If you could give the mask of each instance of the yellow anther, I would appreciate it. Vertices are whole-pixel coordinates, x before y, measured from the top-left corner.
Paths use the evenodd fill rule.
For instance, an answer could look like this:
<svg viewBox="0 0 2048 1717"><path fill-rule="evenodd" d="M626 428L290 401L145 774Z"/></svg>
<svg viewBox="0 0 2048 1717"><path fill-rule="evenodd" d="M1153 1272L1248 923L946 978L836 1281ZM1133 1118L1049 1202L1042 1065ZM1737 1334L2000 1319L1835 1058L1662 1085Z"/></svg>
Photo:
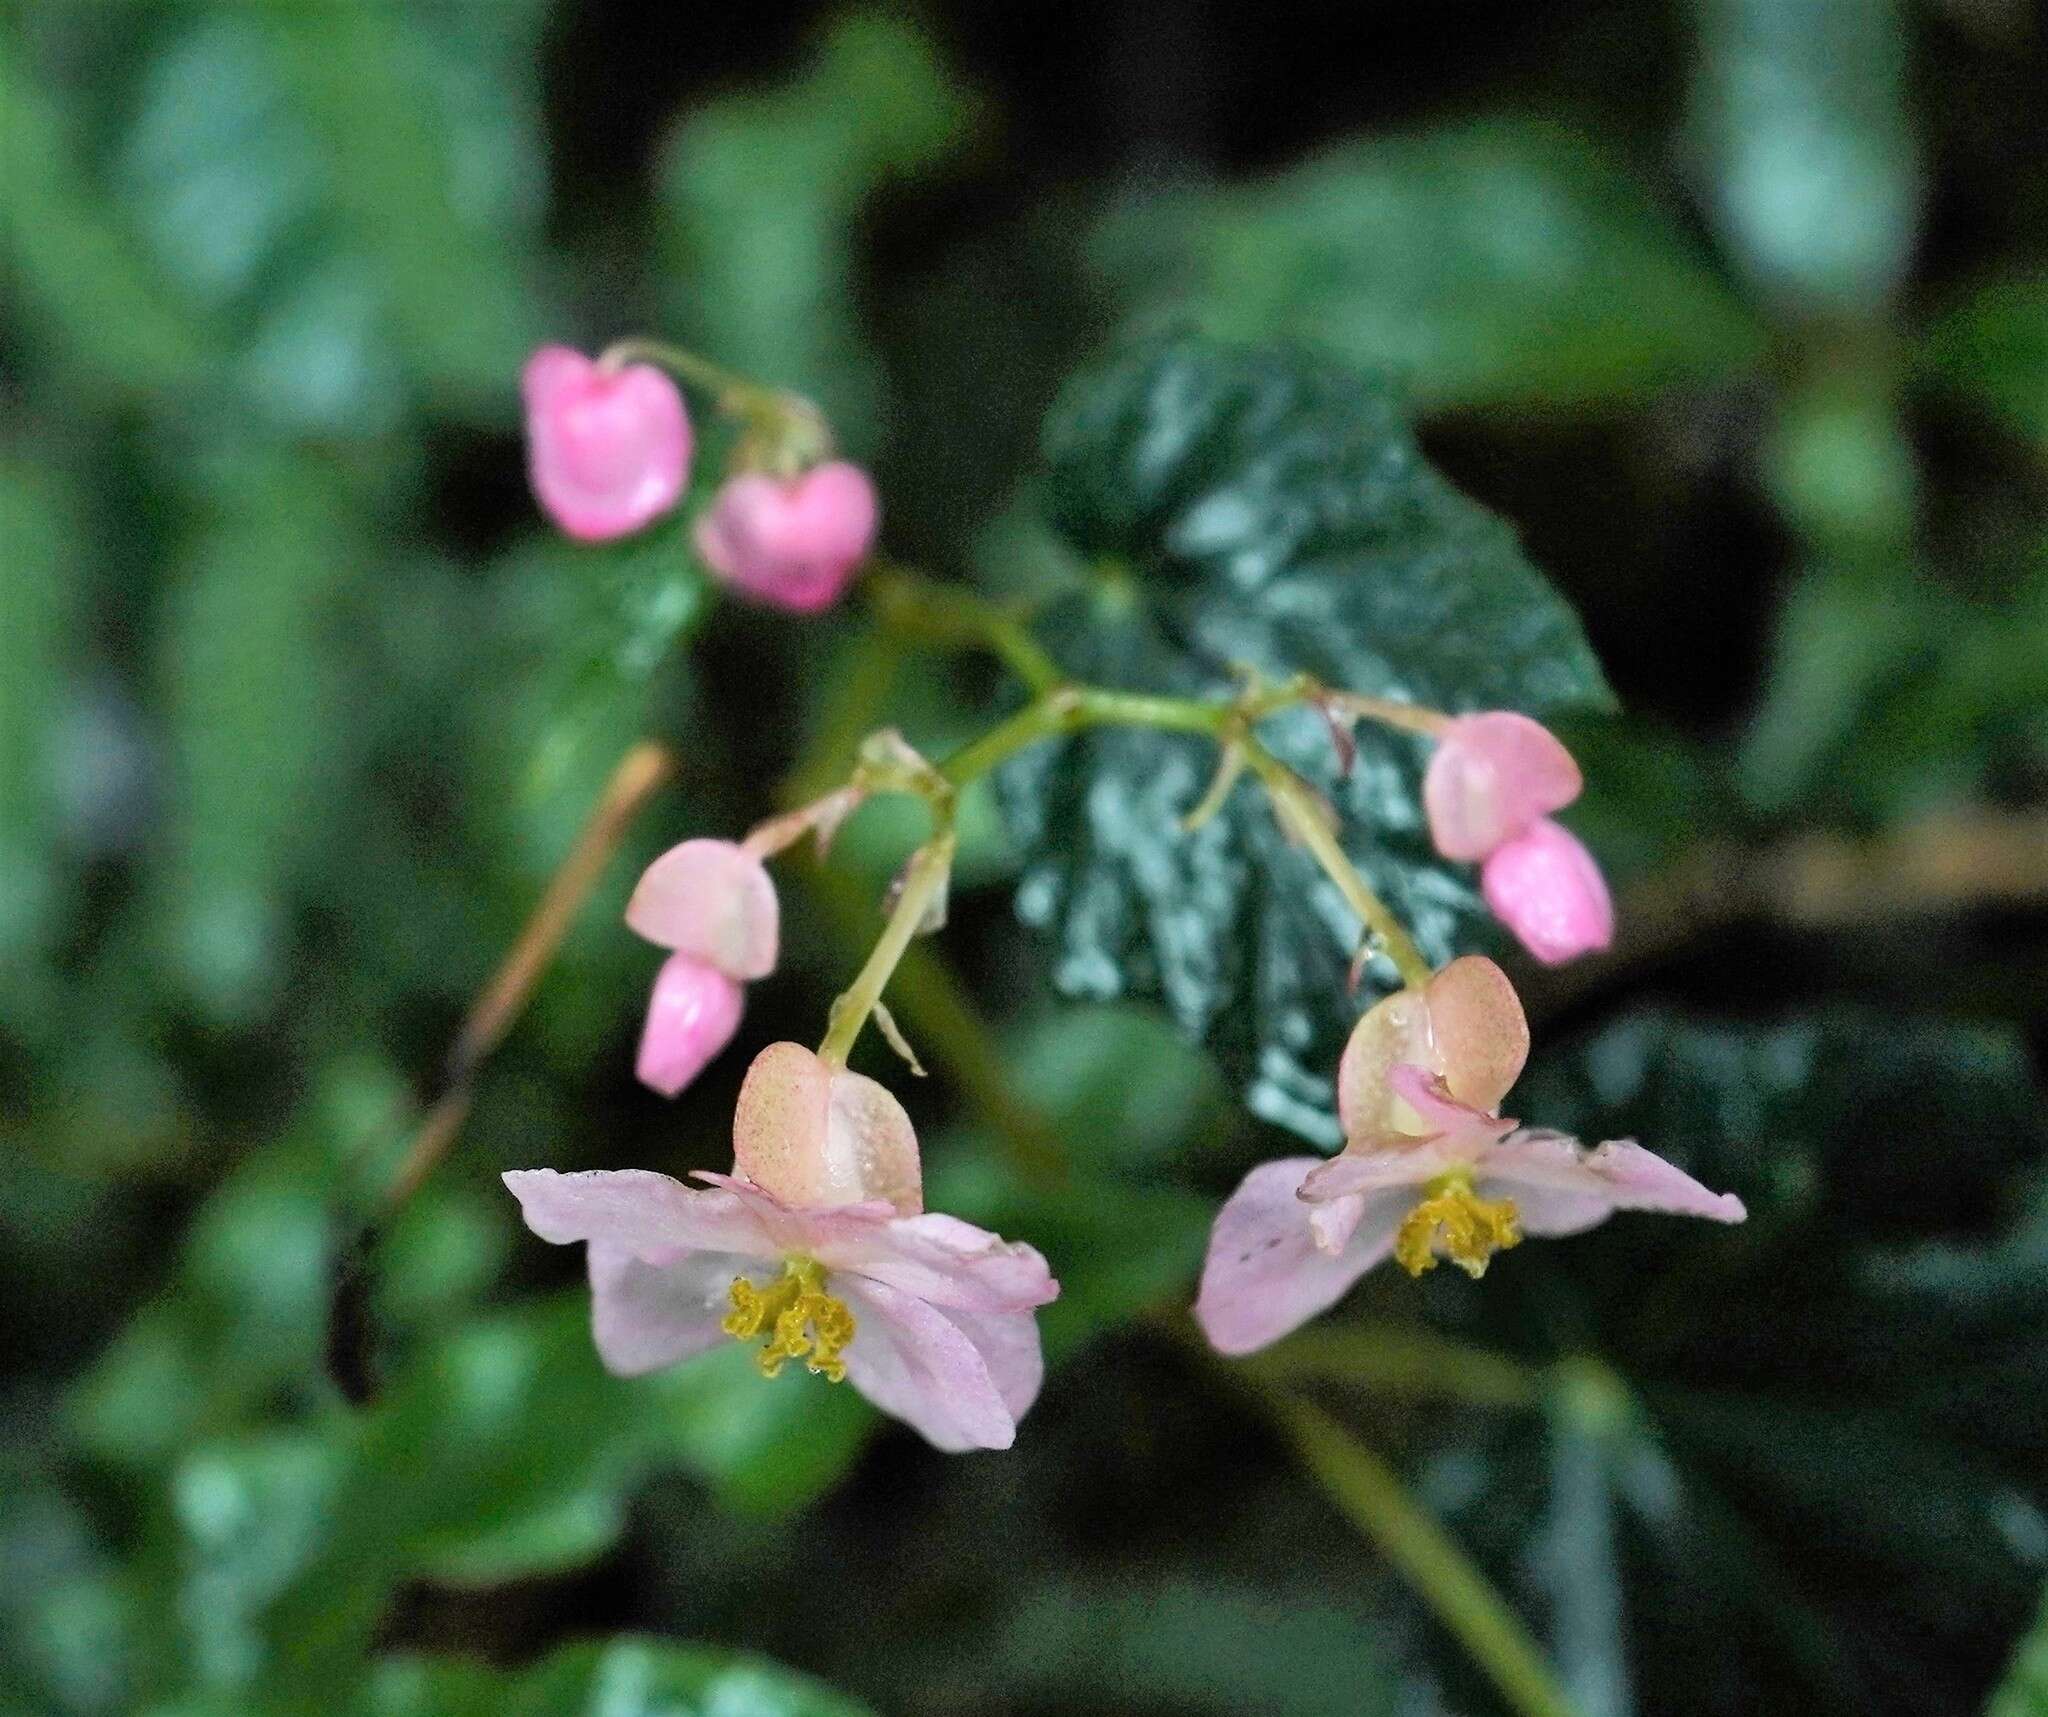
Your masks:
<svg viewBox="0 0 2048 1717"><path fill-rule="evenodd" d="M834 1383L844 1380L845 1366L840 1354L855 1335L856 1321L843 1302L823 1291L824 1270L814 1259L787 1259L783 1276L761 1290L745 1277L735 1278L729 1289L733 1310L721 1323L724 1330L738 1340L750 1341L767 1329L770 1337L755 1357L764 1376L775 1377L788 1359L805 1358L808 1369Z"/></svg>
<svg viewBox="0 0 2048 1717"><path fill-rule="evenodd" d="M1436 1265L1439 1250L1475 1279L1482 1277L1493 1253L1516 1246L1521 1239L1518 1208L1511 1199L1488 1201L1476 1197L1469 1174L1455 1171L1431 1183L1428 1195L1412 1209L1395 1235L1394 1258L1414 1277Z"/></svg>

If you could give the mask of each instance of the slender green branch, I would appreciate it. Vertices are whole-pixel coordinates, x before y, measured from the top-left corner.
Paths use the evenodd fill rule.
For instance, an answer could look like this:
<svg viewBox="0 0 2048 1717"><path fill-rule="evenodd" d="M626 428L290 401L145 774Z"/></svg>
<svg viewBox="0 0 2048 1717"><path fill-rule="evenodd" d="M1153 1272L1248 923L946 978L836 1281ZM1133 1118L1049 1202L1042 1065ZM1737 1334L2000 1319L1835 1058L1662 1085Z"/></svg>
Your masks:
<svg viewBox="0 0 2048 1717"><path fill-rule="evenodd" d="M1414 1499L1390 1466L1320 1409L1282 1391L1262 1391L1264 1403L1304 1465L1348 1520L1378 1547L1491 1679L1505 1700L1524 1717L1577 1717L1536 1639L1438 1522Z"/></svg>
<svg viewBox="0 0 2048 1717"><path fill-rule="evenodd" d="M899 635L928 643L983 649L999 658L1036 695L1056 688L1065 677L1017 612L963 587L924 578L903 567L891 564L876 567L869 573L865 584L883 625Z"/></svg>
<svg viewBox="0 0 2048 1717"><path fill-rule="evenodd" d="M600 363L615 368L638 362L650 363L666 369L687 383L715 395L721 401L746 402L775 397L775 391L682 347L654 339L635 337L616 341L601 354Z"/></svg>
<svg viewBox="0 0 2048 1717"><path fill-rule="evenodd" d="M1264 784L1283 825L1307 847L1378 942L1406 984L1415 988L1427 983L1434 971L1399 921L1369 887L1335 837L1323 802L1303 780L1248 734L1238 742L1244 746L1248 764Z"/></svg>
<svg viewBox="0 0 2048 1717"><path fill-rule="evenodd" d="M940 773L956 786L963 786L1035 743L1096 727L1120 725L1220 735L1234 717L1230 706L1185 699L1066 685L1047 692L995 728L951 755L940 766Z"/></svg>
<svg viewBox="0 0 2048 1717"><path fill-rule="evenodd" d="M1320 1323L1308 1325L1283 1342L1244 1362L1244 1370L1264 1382L1279 1383L1311 1378L1344 1385L1394 1391L1415 1396L1456 1399L1471 1405L1511 1409L1535 1407L1544 1398L1544 1372L1511 1356L1449 1340L1426 1331L1355 1324Z"/></svg>
<svg viewBox="0 0 2048 1717"><path fill-rule="evenodd" d="M842 1067L904 953L947 886L957 840L947 818L909 862L895 906L880 938L851 985L833 1003L827 1032L819 1047L819 1057Z"/></svg>

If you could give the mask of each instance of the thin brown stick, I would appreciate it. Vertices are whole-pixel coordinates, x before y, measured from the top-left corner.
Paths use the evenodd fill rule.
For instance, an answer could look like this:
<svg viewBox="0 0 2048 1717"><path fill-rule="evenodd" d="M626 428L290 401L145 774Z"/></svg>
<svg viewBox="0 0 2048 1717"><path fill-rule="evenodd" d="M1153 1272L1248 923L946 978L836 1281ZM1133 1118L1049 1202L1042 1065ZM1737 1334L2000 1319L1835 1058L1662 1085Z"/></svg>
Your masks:
<svg viewBox="0 0 2048 1717"><path fill-rule="evenodd" d="M522 930L471 1006L448 1056L442 1092L424 1119L385 1195L386 1214L404 1204L451 1148L468 1113L479 1067L511 1029L630 827L652 796L674 774L675 755L659 743L644 741L631 748L614 769L568 855L555 872Z"/></svg>

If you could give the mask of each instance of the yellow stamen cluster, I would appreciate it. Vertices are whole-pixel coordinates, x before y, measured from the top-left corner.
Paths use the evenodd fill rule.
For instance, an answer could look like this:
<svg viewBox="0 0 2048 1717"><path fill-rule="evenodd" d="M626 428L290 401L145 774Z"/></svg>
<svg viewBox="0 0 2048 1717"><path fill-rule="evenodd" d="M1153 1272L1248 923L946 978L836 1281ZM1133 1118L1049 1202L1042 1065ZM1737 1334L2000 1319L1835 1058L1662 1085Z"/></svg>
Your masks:
<svg viewBox="0 0 2048 1717"><path fill-rule="evenodd" d="M1414 1277L1437 1265L1438 1249L1476 1280L1484 1274L1491 1256L1520 1242L1519 1213L1513 1199L1490 1201L1476 1197L1469 1174L1455 1171L1429 1184L1428 1195L1412 1209L1397 1232L1394 1248L1395 1260Z"/></svg>
<svg viewBox="0 0 2048 1717"><path fill-rule="evenodd" d="M736 1339L749 1342L767 1330L768 1339L755 1357L763 1375L773 1378L788 1359L804 1358L810 1371L834 1383L844 1380L845 1366L840 1354L855 1335L856 1322L844 1302L823 1292L824 1270L814 1259L790 1258L781 1277L762 1290L746 1277L735 1278L729 1291L733 1310L722 1322L722 1328Z"/></svg>

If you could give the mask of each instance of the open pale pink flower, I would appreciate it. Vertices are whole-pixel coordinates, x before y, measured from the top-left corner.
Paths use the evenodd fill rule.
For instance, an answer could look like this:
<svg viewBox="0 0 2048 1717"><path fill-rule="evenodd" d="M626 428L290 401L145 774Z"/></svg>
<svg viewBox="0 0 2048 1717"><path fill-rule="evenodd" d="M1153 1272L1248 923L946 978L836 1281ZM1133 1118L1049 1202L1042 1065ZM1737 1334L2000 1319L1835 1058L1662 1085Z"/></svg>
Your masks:
<svg viewBox="0 0 2048 1717"><path fill-rule="evenodd" d="M1596 860L1580 841L1555 821L1540 819L1525 832L1495 850L1485 861L1481 874L1482 893L1489 906L1540 963L1555 966L1609 946L1614 936L1614 912L1611 896Z"/></svg>
<svg viewBox="0 0 2048 1717"><path fill-rule="evenodd" d="M787 480L754 471L727 481L695 529L699 553L714 573L732 587L760 601L803 614L830 608L872 549L878 528L878 503L873 483L862 469L845 461L830 461Z"/></svg>
<svg viewBox="0 0 2048 1717"><path fill-rule="evenodd" d="M545 511L564 532L581 540L606 540L635 532L675 506L686 485L692 449L692 432L680 392L668 375L648 365L604 366L565 346L547 345L534 352L522 374L531 483Z"/></svg>
<svg viewBox="0 0 2048 1717"><path fill-rule="evenodd" d="M652 991L636 1063L637 1078L665 1096L677 1096L729 1044L738 1029L744 1006L744 986L725 973L687 954L673 954L662 966Z"/></svg>
<svg viewBox="0 0 2048 1717"><path fill-rule="evenodd" d="M1043 1363L1034 1311L1059 1291L1040 1253L949 1216L923 1212L917 1141L907 1114L882 1085L828 1064L800 1045L780 1042L763 1051L750 1069L735 1113L733 1174L697 1174L698 1188L649 1171L515 1171L504 1176L533 1232L554 1243L587 1242L595 1343L608 1369L631 1376L689 1359L728 1339L761 1343L757 1362L771 1378L792 1358L833 1382L844 1380L945 1451L1009 1447L1041 1384Z"/></svg>
<svg viewBox="0 0 2048 1717"><path fill-rule="evenodd" d="M1643 1210L1739 1223L1747 1214L1739 1197L1713 1192L1633 1141L1606 1142L1590 1150L1561 1133L1522 1129L1496 1112L1527 1056L1527 1023L1504 975L1489 961L1469 957L1443 969L1426 988L1386 999L1362 1020L1347 1051L1347 1147L1337 1158L1290 1157L1257 1166L1219 1211L1194 1312L1213 1346L1227 1354L1245 1354L1272 1343L1333 1304L1369 1269L1391 1256L1415 1276L1446 1256L1477 1278L1495 1252L1517 1245L1524 1235L1564 1236L1593 1227L1618 1210Z"/></svg>
<svg viewBox="0 0 2048 1717"><path fill-rule="evenodd" d="M743 1011L743 983L769 974L777 963L780 902L762 859L736 842L694 838L666 851L645 870L628 903L625 921L639 936L673 952L659 973L649 1005L636 1068L640 1080L666 1096L677 1096L732 1039Z"/></svg>
<svg viewBox="0 0 2048 1717"><path fill-rule="evenodd" d="M1425 773L1422 796L1433 841L1442 855L1460 861L1480 861L1505 842L1524 832L1538 819L1574 801L1583 787L1581 772L1568 751L1549 730L1527 716L1504 710L1453 718L1442 731Z"/></svg>

